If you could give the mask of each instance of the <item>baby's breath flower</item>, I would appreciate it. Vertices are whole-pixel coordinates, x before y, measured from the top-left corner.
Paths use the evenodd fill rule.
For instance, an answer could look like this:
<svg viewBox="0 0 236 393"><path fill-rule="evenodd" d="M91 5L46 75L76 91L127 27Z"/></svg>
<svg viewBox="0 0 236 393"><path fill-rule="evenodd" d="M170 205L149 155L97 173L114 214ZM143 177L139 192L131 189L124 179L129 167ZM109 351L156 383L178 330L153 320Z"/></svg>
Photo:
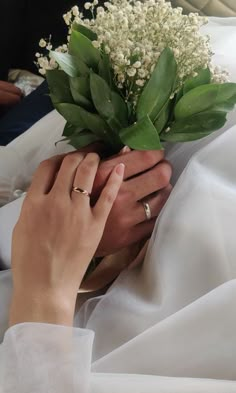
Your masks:
<svg viewBox="0 0 236 393"><path fill-rule="evenodd" d="M80 15L79 9L78 6L74 6L74 8L73 6L71 10L73 15L74 17L75 15L75 17Z"/></svg>
<svg viewBox="0 0 236 393"><path fill-rule="evenodd" d="M92 40L92 43L95 48L99 48L100 46L100 45L99 41L94 40L93 42Z"/></svg>
<svg viewBox="0 0 236 393"><path fill-rule="evenodd" d="M39 46L42 48L45 48L47 46L47 42L43 39L42 38L39 42Z"/></svg>
<svg viewBox="0 0 236 393"><path fill-rule="evenodd" d="M136 83L136 85L140 86L144 86L145 82L145 80L139 79L137 79L135 83Z"/></svg>
<svg viewBox="0 0 236 393"><path fill-rule="evenodd" d="M131 77L134 77L136 73L136 69L131 67L131 69L130 67L127 71L127 75Z"/></svg>
<svg viewBox="0 0 236 393"><path fill-rule="evenodd" d="M139 61L136 61L133 65L134 68L140 68L142 65L143 64Z"/></svg>
<svg viewBox="0 0 236 393"><path fill-rule="evenodd" d="M88 2L87 1L84 5L84 7L87 11L88 10L92 7L92 3Z"/></svg>
<svg viewBox="0 0 236 393"><path fill-rule="evenodd" d="M209 67L212 75L212 81L222 83L228 80L228 73L212 65L212 54L209 37L200 34L200 28L209 21L195 13L183 15L181 7L172 8L170 1L160 0L144 0L140 1L122 0L114 0L106 1L101 7L98 0L94 0L84 3L84 9L91 10L92 20L85 19L77 6L75 6L63 16L65 22L68 26L68 43L70 39L71 28L74 21L87 27L97 34L97 38L93 43L94 47L99 49L103 47L105 53L109 56L118 88L122 89L126 99L133 100L133 103L137 102L137 94L149 79L163 50L167 47L172 48L177 64L177 79L176 92L180 89L186 78L195 76L199 69ZM46 61L47 57L40 55L37 59L40 73L44 74L45 70L56 66L53 61ZM51 49L51 43L43 39L39 42L42 48ZM64 53L68 51L68 46L64 44L55 50Z"/></svg>

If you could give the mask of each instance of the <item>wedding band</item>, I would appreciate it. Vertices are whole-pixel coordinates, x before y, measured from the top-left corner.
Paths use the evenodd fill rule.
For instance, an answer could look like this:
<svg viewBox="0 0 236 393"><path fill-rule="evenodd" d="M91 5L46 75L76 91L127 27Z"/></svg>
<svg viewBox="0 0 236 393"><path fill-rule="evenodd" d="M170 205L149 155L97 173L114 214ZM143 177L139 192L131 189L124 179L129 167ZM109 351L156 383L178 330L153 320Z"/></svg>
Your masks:
<svg viewBox="0 0 236 393"><path fill-rule="evenodd" d="M72 190L73 191L77 193L80 193L86 196L90 197L91 196L91 192L90 194L87 190L82 189L79 187L73 187Z"/></svg>
<svg viewBox="0 0 236 393"><path fill-rule="evenodd" d="M142 206L143 205L147 221L148 219L149 221L152 217L151 216L151 210L149 204L146 202L142 202Z"/></svg>

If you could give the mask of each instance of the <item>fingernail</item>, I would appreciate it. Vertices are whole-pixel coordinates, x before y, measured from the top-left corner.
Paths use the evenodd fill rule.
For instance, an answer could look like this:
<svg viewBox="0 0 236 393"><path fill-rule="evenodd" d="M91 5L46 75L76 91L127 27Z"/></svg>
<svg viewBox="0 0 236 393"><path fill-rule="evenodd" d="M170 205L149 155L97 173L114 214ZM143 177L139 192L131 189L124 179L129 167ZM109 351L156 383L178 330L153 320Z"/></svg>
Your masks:
<svg viewBox="0 0 236 393"><path fill-rule="evenodd" d="M121 164L118 164L116 168L116 172L119 176L123 176L124 175L125 165L123 163L119 163Z"/></svg>
<svg viewBox="0 0 236 393"><path fill-rule="evenodd" d="M131 151L129 147L128 146L124 146L121 151L123 153L127 153Z"/></svg>

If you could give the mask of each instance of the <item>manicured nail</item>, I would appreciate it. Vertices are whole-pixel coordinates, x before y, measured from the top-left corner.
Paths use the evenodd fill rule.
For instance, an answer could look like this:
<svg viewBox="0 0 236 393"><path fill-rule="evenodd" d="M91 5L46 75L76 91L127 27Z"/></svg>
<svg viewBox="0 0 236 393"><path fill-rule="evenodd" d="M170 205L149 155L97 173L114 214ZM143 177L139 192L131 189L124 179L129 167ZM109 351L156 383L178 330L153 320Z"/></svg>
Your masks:
<svg viewBox="0 0 236 393"><path fill-rule="evenodd" d="M119 163L121 164L118 164L116 168L116 172L119 176L123 176L124 175L125 165L123 163Z"/></svg>
<svg viewBox="0 0 236 393"><path fill-rule="evenodd" d="M129 147L128 146L124 146L121 151L122 154L127 153L131 151Z"/></svg>

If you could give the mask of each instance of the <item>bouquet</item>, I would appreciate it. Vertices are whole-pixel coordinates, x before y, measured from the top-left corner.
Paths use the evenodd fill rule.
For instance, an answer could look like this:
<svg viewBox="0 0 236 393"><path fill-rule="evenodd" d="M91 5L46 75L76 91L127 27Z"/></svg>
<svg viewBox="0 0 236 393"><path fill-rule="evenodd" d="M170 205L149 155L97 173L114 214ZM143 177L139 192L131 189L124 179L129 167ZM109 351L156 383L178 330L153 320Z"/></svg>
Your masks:
<svg viewBox="0 0 236 393"><path fill-rule="evenodd" d="M228 73L213 64L209 37L200 34L200 27L207 23L207 19L194 14L183 15L180 7L172 8L171 3L160 0L112 0L105 2L103 8L97 0L85 3L85 9L91 11L91 19L84 18L83 14L76 5L64 16L68 29L68 42L53 50L51 40L42 39L39 45L49 53L36 53L40 73L46 76L50 91L50 96L55 108L67 121L63 132L64 140L78 149L97 141L101 141L106 145L108 156L117 153L125 144L132 149L144 150L162 149L162 142L179 142L192 141L206 136L225 125L227 113L232 110L236 102L236 84L228 82Z"/></svg>
<svg viewBox="0 0 236 393"><path fill-rule="evenodd" d="M91 18L87 20L76 5L63 17L68 27L68 42L53 50L51 40L41 39L40 44L45 53L36 53L39 72L47 78L51 99L55 108L67 121L63 132L64 140L77 149L98 141L104 143L107 156L118 153L124 145L137 150L163 149L163 142L179 142L192 141L204 137L225 125L227 113L232 110L236 102L236 84L228 82L228 73L213 64L209 37L200 34L200 27L207 23L207 19L192 13L187 16L182 14L182 8L172 8L171 3L160 0L109 0L101 7L98 0L85 3L85 9L91 11ZM129 263L140 252L140 245L136 245L113 256L108 256L102 262L95 260L89 266L82 288L84 290L94 290L114 280L119 273L120 261ZM143 249L135 260L140 259L143 254Z"/></svg>

